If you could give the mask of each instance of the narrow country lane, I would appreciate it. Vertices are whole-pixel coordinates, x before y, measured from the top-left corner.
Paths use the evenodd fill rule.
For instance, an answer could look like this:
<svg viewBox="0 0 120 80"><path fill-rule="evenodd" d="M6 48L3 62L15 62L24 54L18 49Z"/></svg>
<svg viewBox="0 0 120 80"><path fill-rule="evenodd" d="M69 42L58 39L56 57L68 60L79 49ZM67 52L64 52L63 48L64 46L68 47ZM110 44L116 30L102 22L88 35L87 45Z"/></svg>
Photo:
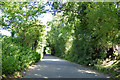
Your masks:
<svg viewBox="0 0 120 80"><path fill-rule="evenodd" d="M109 78L109 76L102 73L97 72L89 69L85 68L82 66L81 65L70 62L63 59L57 58L59 57L51 56L44 56L44 59L43 59L36 64L35 65L34 67L29 67L32 69L28 71L27 71L25 76L23 77L26 78Z"/></svg>

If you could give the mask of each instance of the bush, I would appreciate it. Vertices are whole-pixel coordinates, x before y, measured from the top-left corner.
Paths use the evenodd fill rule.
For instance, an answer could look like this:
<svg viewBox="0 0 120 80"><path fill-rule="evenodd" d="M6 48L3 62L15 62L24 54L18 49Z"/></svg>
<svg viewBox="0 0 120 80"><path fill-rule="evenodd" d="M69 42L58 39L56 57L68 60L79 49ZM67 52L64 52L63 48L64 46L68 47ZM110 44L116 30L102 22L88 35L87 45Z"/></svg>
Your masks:
<svg viewBox="0 0 120 80"><path fill-rule="evenodd" d="M2 39L2 46L3 44L2 49L2 74L7 74L5 75L12 73L16 71L20 71L25 69L25 67L26 69L28 65L32 65L31 64L36 62L40 60L40 54L36 52L31 49L26 47L22 47L19 43L14 42L15 39L14 39L10 37L9 38L5 37Z"/></svg>

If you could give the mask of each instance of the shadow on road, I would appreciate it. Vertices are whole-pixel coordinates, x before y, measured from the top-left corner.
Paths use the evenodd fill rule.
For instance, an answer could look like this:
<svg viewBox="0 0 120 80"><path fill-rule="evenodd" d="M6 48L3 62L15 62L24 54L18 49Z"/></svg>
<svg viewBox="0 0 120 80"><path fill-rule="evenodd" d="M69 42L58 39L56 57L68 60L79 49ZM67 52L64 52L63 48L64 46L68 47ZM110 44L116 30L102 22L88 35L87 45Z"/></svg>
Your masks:
<svg viewBox="0 0 120 80"><path fill-rule="evenodd" d="M72 63L63 59L57 58L59 57L51 56L44 56L44 58L39 62L34 65L35 66L30 68L33 70L28 71L25 76L24 78L109 78L109 76L102 73L99 73L95 71L91 70L87 69L89 68L84 68L84 67L78 64Z"/></svg>

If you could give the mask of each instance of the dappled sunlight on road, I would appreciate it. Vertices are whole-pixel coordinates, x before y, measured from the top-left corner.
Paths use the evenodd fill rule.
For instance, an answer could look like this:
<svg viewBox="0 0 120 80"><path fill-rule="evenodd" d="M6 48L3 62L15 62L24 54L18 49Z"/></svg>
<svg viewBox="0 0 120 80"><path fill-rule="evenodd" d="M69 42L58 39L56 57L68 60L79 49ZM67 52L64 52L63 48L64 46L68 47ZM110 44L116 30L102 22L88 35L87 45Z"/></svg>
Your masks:
<svg viewBox="0 0 120 80"><path fill-rule="evenodd" d="M78 72L86 74L93 74L95 76L99 76L101 74L99 73L94 71L88 70L84 69L86 70L82 70L78 69ZM106 78L110 78L108 75Z"/></svg>
<svg viewBox="0 0 120 80"><path fill-rule="evenodd" d="M93 70L91 70L87 68L85 68L85 67L78 64L73 63L63 59L57 58L59 57L51 56L44 56L44 58L33 66L34 67L30 67L32 70L28 73L30 74L26 73L28 74L24 77L27 78L32 78L30 77L35 78L46 78L44 79L51 78L108 78L110 77L101 73L99 73Z"/></svg>
<svg viewBox="0 0 120 80"><path fill-rule="evenodd" d="M65 60L57 59L43 59L40 61L63 61Z"/></svg>
<svg viewBox="0 0 120 80"><path fill-rule="evenodd" d="M91 73L96 74L98 73L90 71L84 70L78 70L78 72L87 73Z"/></svg>
<svg viewBox="0 0 120 80"><path fill-rule="evenodd" d="M45 79L49 78L48 77L38 74L34 74L34 76L46 78Z"/></svg>
<svg viewBox="0 0 120 80"><path fill-rule="evenodd" d="M29 66L29 69L34 69L38 66L35 65L31 65L33 66Z"/></svg>

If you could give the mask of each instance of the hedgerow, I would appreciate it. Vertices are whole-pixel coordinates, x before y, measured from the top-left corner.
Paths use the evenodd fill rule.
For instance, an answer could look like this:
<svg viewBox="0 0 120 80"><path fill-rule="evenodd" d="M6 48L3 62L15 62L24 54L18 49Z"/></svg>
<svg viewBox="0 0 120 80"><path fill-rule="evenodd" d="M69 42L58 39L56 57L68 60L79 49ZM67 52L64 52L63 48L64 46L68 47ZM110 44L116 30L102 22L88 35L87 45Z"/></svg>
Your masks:
<svg viewBox="0 0 120 80"><path fill-rule="evenodd" d="M19 43L18 44L16 40L17 40L16 38L8 37L3 37L2 40L2 74L6 74L7 75L15 72L16 71L20 71L25 69L30 65L34 63L39 61L41 57L40 53L37 52L33 50L28 47L22 47Z"/></svg>

